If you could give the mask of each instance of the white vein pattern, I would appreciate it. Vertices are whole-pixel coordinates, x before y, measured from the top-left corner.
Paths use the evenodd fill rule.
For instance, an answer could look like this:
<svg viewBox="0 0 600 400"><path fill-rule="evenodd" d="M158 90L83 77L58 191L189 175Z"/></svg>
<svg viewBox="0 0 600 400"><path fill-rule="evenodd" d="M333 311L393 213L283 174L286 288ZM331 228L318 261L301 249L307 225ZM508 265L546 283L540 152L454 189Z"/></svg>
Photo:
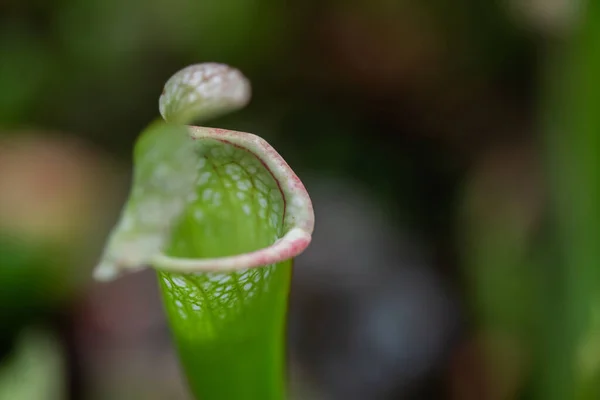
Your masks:
<svg viewBox="0 0 600 400"><path fill-rule="evenodd" d="M170 316L179 320L178 325L188 334L195 337L201 333L208 335L226 324L230 319L234 320L244 311L246 306L268 290L276 265L269 265L262 268L247 269L230 273L207 273L182 275L166 273L159 273L159 278L164 290L165 296L169 297L167 304L171 304Z"/></svg>
<svg viewBox="0 0 600 400"><path fill-rule="evenodd" d="M291 258L302 252L310 242L314 224L314 216L311 201L302 183L279 154L264 140L253 134L218 129L166 124L151 127L152 134L144 133L136 146L134 186L120 220L111 233L101 261L95 271L95 278L110 281L126 271L135 271L148 266L175 273L230 272L274 264ZM166 84L159 101L159 109L164 118L177 124L186 123L191 117L202 119L243 107L250 99L250 84L239 71L222 64L208 63L187 67L175 74ZM233 205L239 208L239 215L258 218L277 232L266 247L230 256L199 258L174 257L164 253L174 226L181 217L189 214L197 223L206 225L206 235L213 235L217 226L206 223L208 218L214 218L213 210L224 210ZM221 161L222 172L211 166L211 161ZM216 180L222 184L222 190L215 190ZM165 132L176 128L184 132Z"/></svg>

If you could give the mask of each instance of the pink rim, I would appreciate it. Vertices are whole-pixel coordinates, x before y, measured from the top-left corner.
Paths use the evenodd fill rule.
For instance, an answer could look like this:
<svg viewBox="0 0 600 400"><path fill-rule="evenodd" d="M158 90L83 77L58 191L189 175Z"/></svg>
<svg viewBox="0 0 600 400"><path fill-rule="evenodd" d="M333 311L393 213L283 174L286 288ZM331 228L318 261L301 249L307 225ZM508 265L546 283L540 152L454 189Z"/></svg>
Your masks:
<svg viewBox="0 0 600 400"><path fill-rule="evenodd" d="M162 253L152 257L150 262L153 267L160 270L183 273L206 272L223 272L264 266L287 260L296 256L303 252L309 244L314 227L314 213L311 200L302 182L276 150L263 139L253 134L221 129L189 126L190 136L195 140L212 139L240 147L256 156L265 166L272 175L280 187L284 200L284 235L272 245L255 251L226 257L198 259L170 257Z"/></svg>

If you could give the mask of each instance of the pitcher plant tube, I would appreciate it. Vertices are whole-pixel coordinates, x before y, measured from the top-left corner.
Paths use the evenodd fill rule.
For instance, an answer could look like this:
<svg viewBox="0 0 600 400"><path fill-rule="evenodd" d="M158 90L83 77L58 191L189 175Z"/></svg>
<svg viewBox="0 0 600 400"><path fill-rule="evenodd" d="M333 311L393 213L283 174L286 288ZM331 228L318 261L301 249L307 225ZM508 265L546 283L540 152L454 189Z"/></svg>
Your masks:
<svg viewBox="0 0 600 400"><path fill-rule="evenodd" d="M163 120L151 123L135 144L133 186L117 225L111 233L101 259L95 270L95 279L112 280L125 273L151 267L156 270L168 319L183 367L193 394L201 400L240 399L282 400L285 396L285 327L287 304L293 259L309 245L314 225L314 215L310 198L301 181L278 153L262 138L249 133L186 125L242 108L250 99L250 83L239 71L223 64L207 63L186 67L168 80L158 103Z"/></svg>

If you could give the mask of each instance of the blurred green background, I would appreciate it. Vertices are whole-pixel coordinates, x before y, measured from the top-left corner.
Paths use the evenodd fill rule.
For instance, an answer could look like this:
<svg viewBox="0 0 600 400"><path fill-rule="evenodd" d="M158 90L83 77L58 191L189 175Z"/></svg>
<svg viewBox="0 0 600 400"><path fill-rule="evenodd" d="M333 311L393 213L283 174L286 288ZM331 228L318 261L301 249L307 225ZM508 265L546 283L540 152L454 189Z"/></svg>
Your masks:
<svg viewBox="0 0 600 400"><path fill-rule="evenodd" d="M595 112L600 102L600 6L595 1L539 0L3 0L0 11L0 400L124 399L189 399L177 365L152 272L137 274L106 285L91 282L90 273L126 195L130 177L132 147L139 132L158 115L157 104L164 82L176 71L192 63L216 61L240 68L253 82L253 100L247 109L211 122L211 126L256 133L273 144L303 180L313 199L317 221L313 245L295 264L289 327L290 399L492 399L600 399L600 113Z"/></svg>

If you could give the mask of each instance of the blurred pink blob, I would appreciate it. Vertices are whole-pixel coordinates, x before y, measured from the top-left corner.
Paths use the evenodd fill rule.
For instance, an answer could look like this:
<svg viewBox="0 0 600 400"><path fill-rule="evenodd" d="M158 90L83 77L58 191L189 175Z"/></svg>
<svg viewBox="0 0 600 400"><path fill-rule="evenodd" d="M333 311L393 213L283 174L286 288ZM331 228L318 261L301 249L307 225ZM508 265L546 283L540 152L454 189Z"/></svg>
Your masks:
<svg viewBox="0 0 600 400"><path fill-rule="evenodd" d="M0 230L22 239L39 239L63 242L78 238L96 218L103 201L114 186L109 183L106 165L98 153L74 138L60 135L49 135L45 133L31 133L27 133L7 136L0 139Z"/></svg>

